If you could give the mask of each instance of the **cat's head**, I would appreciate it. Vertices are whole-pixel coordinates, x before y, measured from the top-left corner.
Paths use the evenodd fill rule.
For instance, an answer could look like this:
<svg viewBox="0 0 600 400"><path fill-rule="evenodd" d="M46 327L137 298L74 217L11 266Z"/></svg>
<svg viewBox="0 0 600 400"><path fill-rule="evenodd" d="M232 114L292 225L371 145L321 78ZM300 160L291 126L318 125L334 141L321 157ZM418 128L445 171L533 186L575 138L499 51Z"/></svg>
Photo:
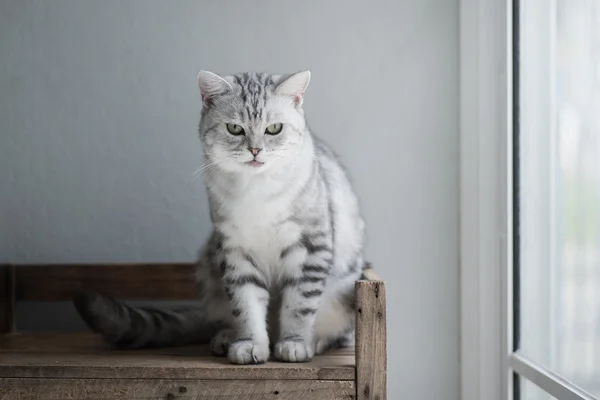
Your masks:
<svg viewBox="0 0 600 400"><path fill-rule="evenodd" d="M214 163L214 168L253 174L262 172L274 166L280 167L291 162L302 150L306 134L306 128L302 106L304 94L310 79L310 71L305 71L285 76L253 73L245 73L222 77L207 71L200 71L197 77L203 103L202 115L200 123L200 135L208 163Z"/></svg>

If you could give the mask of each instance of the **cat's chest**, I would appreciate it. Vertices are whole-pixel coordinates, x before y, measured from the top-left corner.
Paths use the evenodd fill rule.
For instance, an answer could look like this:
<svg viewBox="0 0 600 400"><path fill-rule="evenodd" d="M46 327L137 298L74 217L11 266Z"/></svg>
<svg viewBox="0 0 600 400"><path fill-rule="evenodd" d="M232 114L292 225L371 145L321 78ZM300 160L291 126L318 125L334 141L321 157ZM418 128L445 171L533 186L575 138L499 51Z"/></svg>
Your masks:
<svg viewBox="0 0 600 400"><path fill-rule="evenodd" d="M286 266L283 265L281 257L283 250L296 240L300 233L293 227L288 224L282 224L273 219L249 217L242 223L237 223L231 224L227 230L229 233L230 241L252 257L257 267L262 273L269 285L278 280L282 275Z"/></svg>
<svg viewBox="0 0 600 400"><path fill-rule="evenodd" d="M220 224L220 230L228 236L228 241L235 246L243 249L251 254L254 259L265 269L271 269L280 265L281 251L299 239L300 233L299 227L292 222L293 216L290 210L282 205L275 202L258 203L247 200L238 202L236 210L230 214L228 218Z"/></svg>

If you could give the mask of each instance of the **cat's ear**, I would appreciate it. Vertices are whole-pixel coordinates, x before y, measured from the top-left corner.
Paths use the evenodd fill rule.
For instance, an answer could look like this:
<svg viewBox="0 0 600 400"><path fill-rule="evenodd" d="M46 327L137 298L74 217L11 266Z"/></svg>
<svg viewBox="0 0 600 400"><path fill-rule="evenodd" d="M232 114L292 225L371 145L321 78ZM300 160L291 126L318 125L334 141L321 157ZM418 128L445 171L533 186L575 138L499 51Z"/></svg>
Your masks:
<svg viewBox="0 0 600 400"><path fill-rule="evenodd" d="M305 92L307 88L310 81L311 74L312 73L308 70L296 73L288 77L282 82L277 86L276 93L280 95L289 96L292 98L295 105L298 106L302 105Z"/></svg>
<svg viewBox="0 0 600 400"><path fill-rule="evenodd" d="M209 71L202 70L198 72L197 78L198 84L202 97L203 102L205 105L209 105L212 99L216 96L222 95L227 93L233 90L231 85L223 78L216 74Z"/></svg>

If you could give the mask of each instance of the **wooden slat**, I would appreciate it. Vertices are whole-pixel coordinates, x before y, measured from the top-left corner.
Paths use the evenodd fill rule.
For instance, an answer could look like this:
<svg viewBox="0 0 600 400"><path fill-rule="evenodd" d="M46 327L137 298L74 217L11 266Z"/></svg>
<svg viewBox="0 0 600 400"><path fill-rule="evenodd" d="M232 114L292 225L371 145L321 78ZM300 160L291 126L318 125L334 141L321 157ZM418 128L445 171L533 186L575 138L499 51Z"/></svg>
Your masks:
<svg viewBox="0 0 600 400"><path fill-rule="evenodd" d="M194 274L194 263L149 263L147 264L92 264L50 265L19 265L16 269L16 286L17 300L29 300L48 301L71 300L74 294L83 288L89 288L106 293L118 298L129 299L176 300L196 299L196 292Z"/></svg>
<svg viewBox="0 0 600 400"><path fill-rule="evenodd" d="M7 264L9 265L0 265L0 334L4 334L13 332L15 328L15 269L13 265Z"/></svg>
<svg viewBox="0 0 600 400"><path fill-rule="evenodd" d="M386 334L386 306L385 283L380 280L362 280L356 282L357 306L356 331L356 364L357 374L356 379L357 399L364 400L387 400L387 367Z"/></svg>
<svg viewBox="0 0 600 400"><path fill-rule="evenodd" d="M179 380L84 379L75 381L64 379L4 379L0 386L0 398L4 400L21 400L30 399L47 400L54 399L133 400L185 399L204 400L224 399L239 400L262 400L266 399L289 400L313 400L318 399L345 400L354 398L354 383L350 381L297 381L293 380L283 381L227 381L203 380L197 381Z"/></svg>
<svg viewBox="0 0 600 400"><path fill-rule="evenodd" d="M255 366L241 366L230 364L226 358L219 358L211 356L206 346L190 346L174 348L139 350L116 350L103 345L99 337L89 333L52 333L48 334L16 334L0 338L0 378L93 378L166 379L248 379L267 380L271 379L294 380L351 380L355 379L354 349L333 350L306 363L289 363L271 362Z"/></svg>

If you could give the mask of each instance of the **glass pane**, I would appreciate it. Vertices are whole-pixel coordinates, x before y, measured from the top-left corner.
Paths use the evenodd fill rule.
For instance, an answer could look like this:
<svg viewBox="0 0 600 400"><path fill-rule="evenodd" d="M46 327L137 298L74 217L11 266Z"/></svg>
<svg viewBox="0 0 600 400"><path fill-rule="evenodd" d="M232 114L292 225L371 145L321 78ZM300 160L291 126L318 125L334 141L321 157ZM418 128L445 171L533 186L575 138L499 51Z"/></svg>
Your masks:
<svg viewBox="0 0 600 400"><path fill-rule="evenodd" d="M519 49L519 104L518 172L519 186L518 243L520 288L518 345L522 353L593 394L600 396L600 0L529 0L520 2Z"/></svg>
<svg viewBox="0 0 600 400"><path fill-rule="evenodd" d="M519 396L519 400L557 400L556 398L550 395L542 389L537 386L530 381L519 376L519 389L520 391Z"/></svg>

